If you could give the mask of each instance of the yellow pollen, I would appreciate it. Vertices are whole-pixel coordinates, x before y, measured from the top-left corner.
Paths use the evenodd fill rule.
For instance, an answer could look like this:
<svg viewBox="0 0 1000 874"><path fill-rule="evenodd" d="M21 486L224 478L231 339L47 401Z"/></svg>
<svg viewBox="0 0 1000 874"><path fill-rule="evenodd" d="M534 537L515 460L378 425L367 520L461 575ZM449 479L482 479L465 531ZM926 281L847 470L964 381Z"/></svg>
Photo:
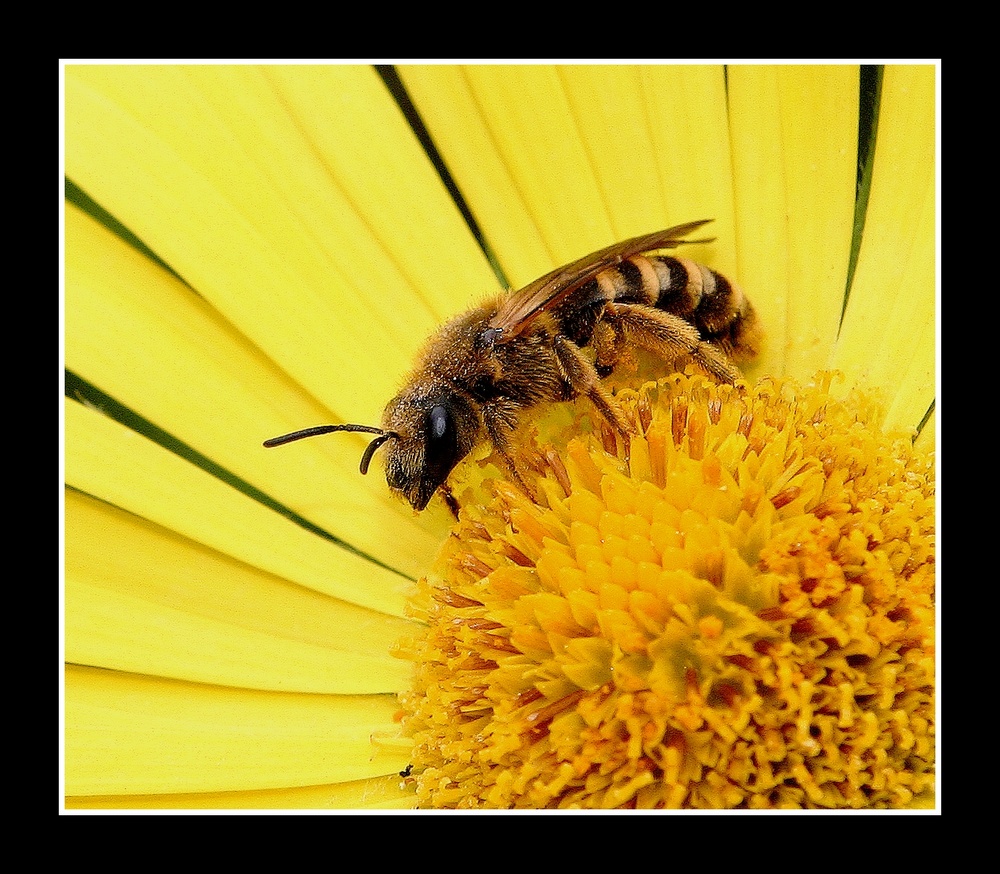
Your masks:
<svg viewBox="0 0 1000 874"><path fill-rule="evenodd" d="M876 400L857 391L844 403L829 395L831 375L822 374L808 387L768 378L751 387L718 386L697 376L678 374L616 397L637 431L627 442L608 434L581 405L572 426L525 446L535 496L497 479L490 500L464 503L461 518L412 603L427 625L425 637L401 645L400 655L415 662L415 687L402 697L404 731L413 741L413 769L405 779L422 808L897 808L927 803L934 795L934 460L913 448L909 437L879 432Z"/></svg>

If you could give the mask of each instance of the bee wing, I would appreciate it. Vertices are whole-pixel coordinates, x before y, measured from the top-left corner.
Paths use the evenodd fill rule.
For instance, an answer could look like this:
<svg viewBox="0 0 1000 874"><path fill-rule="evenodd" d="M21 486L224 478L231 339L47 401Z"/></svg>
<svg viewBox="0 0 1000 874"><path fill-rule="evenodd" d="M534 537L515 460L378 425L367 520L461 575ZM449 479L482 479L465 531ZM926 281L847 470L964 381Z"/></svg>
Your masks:
<svg viewBox="0 0 1000 874"><path fill-rule="evenodd" d="M602 271L620 263L630 256L692 243L710 242L710 239L684 240L683 236L712 221L708 219L683 224L623 241L588 255L543 276L521 289L510 294L501 305L498 311L490 320L489 327L502 330L497 342L506 342L521 334L537 316L559 304L577 289Z"/></svg>

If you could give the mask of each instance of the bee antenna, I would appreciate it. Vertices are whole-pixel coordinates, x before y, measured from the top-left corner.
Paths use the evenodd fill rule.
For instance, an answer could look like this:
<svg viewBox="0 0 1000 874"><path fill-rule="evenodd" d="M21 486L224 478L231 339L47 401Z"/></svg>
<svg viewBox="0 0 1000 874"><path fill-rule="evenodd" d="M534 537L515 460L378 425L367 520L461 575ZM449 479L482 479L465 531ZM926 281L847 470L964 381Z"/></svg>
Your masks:
<svg viewBox="0 0 1000 874"><path fill-rule="evenodd" d="M383 429L378 427L352 424L345 424L341 425L329 425L315 426L269 439L263 442L263 446L269 448L278 446L304 438L326 434L339 431L360 432L372 433L380 435L394 434L394 432L387 432Z"/></svg>
<svg viewBox="0 0 1000 874"><path fill-rule="evenodd" d="M396 432L388 431L378 427L353 424L325 425L311 427L269 439L263 442L263 446L269 448L306 438L341 431L372 433L378 435L368 446L361 457L360 472L366 474L371 460L376 450L389 439L400 437Z"/></svg>
<svg viewBox="0 0 1000 874"><path fill-rule="evenodd" d="M367 473L370 462L374 454L381 445L391 438L397 438L400 436L395 432L383 432L373 440L369 444L362 456L360 464L360 473L364 475Z"/></svg>

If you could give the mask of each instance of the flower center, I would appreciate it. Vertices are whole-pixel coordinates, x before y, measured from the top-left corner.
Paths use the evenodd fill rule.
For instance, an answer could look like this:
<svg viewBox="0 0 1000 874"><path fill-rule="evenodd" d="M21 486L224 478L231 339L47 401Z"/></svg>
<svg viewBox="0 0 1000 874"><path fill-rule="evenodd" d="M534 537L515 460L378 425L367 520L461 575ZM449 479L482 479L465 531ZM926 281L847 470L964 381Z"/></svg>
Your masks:
<svg viewBox="0 0 1000 874"><path fill-rule="evenodd" d="M638 433L626 443L584 420L525 451L539 474L534 499L499 480L486 506L468 506L413 604L427 624L426 636L403 647L417 667L415 689L403 696L405 730L415 741L410 782L421 806L471 808L718 808L901 807L932 791L934 747L934 505L932 461L905 438L882 435L874 424L875 404L857 392L844 404L831 398L827 374L806 388L772 379L743 390L677 374L618 398Z"/></svg>

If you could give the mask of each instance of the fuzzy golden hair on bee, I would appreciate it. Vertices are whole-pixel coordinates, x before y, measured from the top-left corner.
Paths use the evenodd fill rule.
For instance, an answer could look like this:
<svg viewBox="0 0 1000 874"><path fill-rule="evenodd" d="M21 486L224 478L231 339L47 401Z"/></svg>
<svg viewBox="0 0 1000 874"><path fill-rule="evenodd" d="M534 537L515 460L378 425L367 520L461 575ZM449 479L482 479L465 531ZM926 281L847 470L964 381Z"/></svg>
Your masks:
<svg viewBox="0 0 1000 874"><path fill-rule="evenodd" d="M682 361L690 361L720 382L734 382L740 375L737 365L756 356L762 331L751 303L735 283L698 262L656 253L712 239L686 239L711 220L699 220L620 242L550 272L523 288L473 308L444 324L427 342L402 390L386 404L380 427L351 424L314 426L265 441L268 448L308 437L342 431L375 434L362 456L360 470L366 473L374 453L383 447L387 485L419 512L439 493L457 516L458 506L446 484L451 471L478 445L488 440L500 465L515 483L531 494L514 456L512 440L524 412L540 404L588 397L611 429L625 436L633 431L603 380L612 374L634 348L650 354L667 369Z"/></svg>

